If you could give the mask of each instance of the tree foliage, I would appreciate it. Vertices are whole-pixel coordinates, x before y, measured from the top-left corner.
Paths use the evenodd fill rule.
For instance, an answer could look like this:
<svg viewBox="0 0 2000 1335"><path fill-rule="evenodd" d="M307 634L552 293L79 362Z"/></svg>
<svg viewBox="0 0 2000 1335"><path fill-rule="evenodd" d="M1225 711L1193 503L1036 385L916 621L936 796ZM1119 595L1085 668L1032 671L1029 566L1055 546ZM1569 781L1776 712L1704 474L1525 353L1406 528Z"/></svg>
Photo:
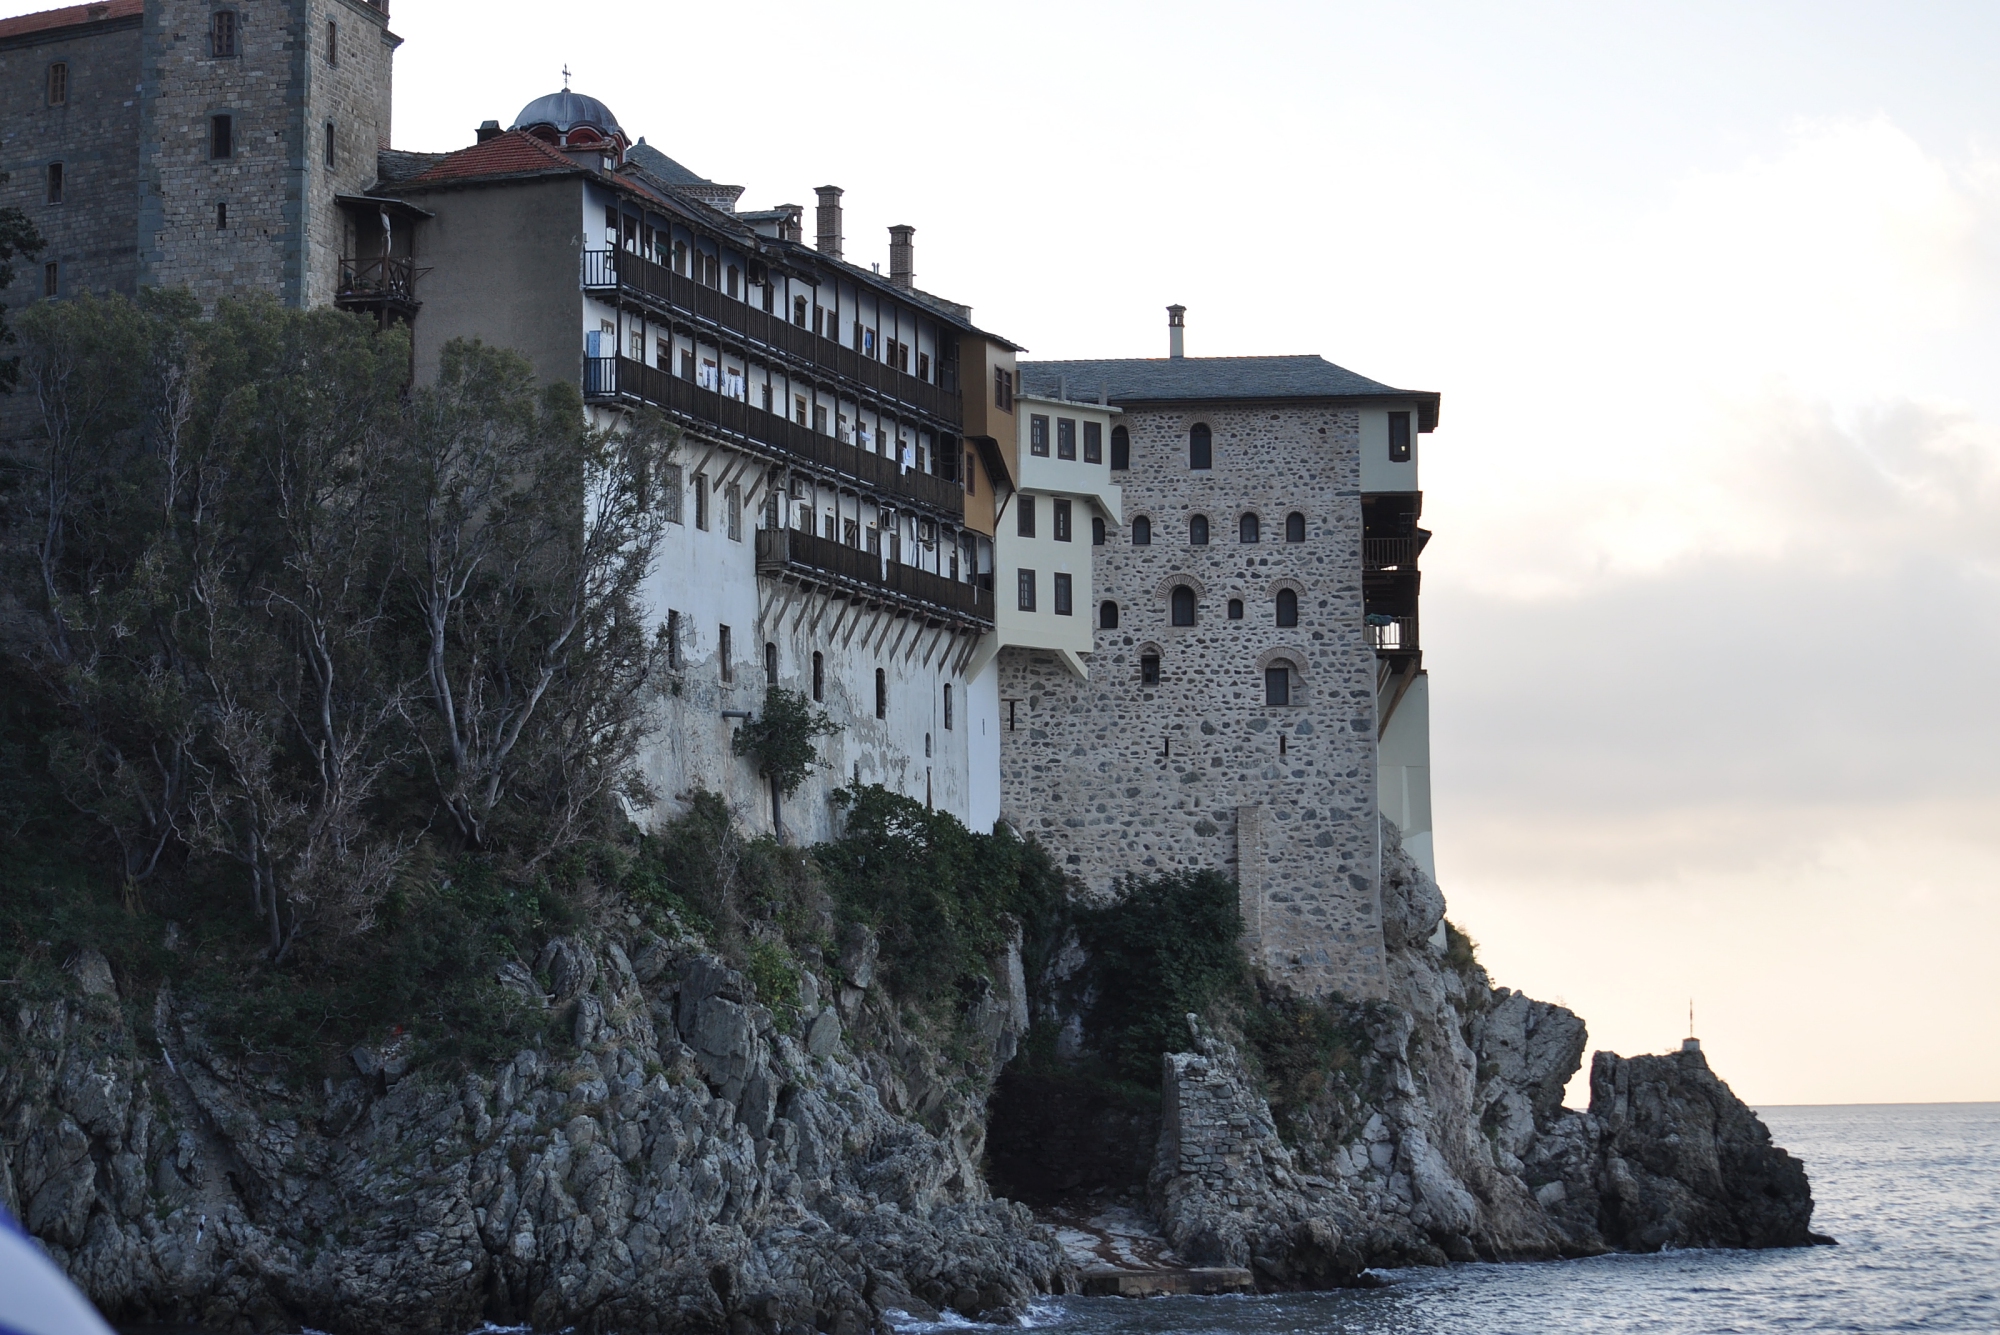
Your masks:
<svg viewBox="0 0 2000 1335"><path fill-rule="evenodd" d="M1077 931L1090 960L1091 1003L1085 1020L1093 1046L1116 1077L1149 1086L1158 1082L1160 1054L1187 1047L1186 1015L1205 1013L1214 1002L1243 985L1247 968L1239 943L1242 929L1236 884L1214 869L1198 869L1143 878L1124 877L1109 902L1077 911Z"/></svg>
<svg viewBox="0 0 2000 1335"><path fill-rule="evenodd" d="M523 359L473 342L448 346L437 386L406 394L407 342L342 313L225 302L206 320L186 293L146 292L138 300L85 298L33 307L21 318L26 388L34 394L42 427L12 514L12 669L44 693L55 721L44 748L62 793L109 834L130 899L170 864L234 863L248 908L273 962L289 958L302 938L331 942L369 930L421 837L443 835L447 851L499 852L526 867L576 843L608 796L639 791L634 757L656 648L641 624L637 592L659 535L651 481L671 441L655 420L615 434L589 429L574 387L537 388Z"/></svg>
<svg viewBox="0 0 2000 1335"><path fill-rule="evenodd" d="M929 1002L955 996L954 988L967 979L983 976L1014 930L1021 930L1031 976L1059 933L1068 886L1064 875L1041 845L1020 839L1003 825L990 834L976 834L950 815L876 785L846 790L851 803L841 837L813 849L842 918L872 927L879 935L884 982L899 1000Z"/></svg>
<svg viewBox="0 0 2000 1335"><path fill-rule="evenodd" d="M25 212L17 207L0 208L0 292L5 290L14 282L16 258L34 258L44 250L44 241ZM17 357L0 358L0 393L12 390L18 381L19 361ZM16 337L7 325L4 307L0 307L0 347L13 343ZM0 173L0 184L5 184L9 178L7 173Z"/></svg>
<svg viewBox="0 0 2000 1335"><path fill-rule="evenodd" d="M760 776L768 780L777 794L790 797L819 762L816 739L836 734L842 729L824 711L814 708L803 693L772 684L767 689L762 714L738 728L731 742L736 755L755 758Z"/></svg>

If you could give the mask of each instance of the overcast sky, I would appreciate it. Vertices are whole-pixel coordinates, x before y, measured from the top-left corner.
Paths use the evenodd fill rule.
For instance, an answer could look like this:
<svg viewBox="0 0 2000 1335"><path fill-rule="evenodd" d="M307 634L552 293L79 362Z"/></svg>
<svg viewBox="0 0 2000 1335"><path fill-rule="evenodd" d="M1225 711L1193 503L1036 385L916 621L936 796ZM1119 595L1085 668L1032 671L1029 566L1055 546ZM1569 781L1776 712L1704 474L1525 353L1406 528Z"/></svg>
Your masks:
<svg viewBox="0 0 2000 1335"><path fill-rule="evenodd" d="M1755 1103L2000 1099L2000 161L2000 9L1990 4L1713 3L1113 4L764 4L754 7L395 0L397 147L452 149L562 81L607 101L626 127L707 177L747 186L743 207L810 202L820 183L846 186L849 258L886 261L886 225L915 225L918 280L1043 357L1162 355L1166 303L1187 304L1191 355L1316 352L1373 378L1443 393L1442 427L1421 443L1427 526L1424 638L1432 679L1438 863L1453 917L1478 939L1496 981L1579 1009L1597 1047L1663 1051L1685 1034L1688 999L1716 1070Z"/></svg>

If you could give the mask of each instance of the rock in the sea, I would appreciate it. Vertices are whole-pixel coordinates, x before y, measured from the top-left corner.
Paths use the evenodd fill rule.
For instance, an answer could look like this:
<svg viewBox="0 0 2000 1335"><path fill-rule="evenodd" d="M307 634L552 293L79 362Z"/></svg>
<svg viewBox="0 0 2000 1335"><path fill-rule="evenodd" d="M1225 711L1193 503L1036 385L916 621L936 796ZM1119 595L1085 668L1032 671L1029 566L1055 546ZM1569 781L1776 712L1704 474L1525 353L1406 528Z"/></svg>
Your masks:
<svg viewBox="0 0 2000 1335"><path fill-rule="evenodd" d="M1810 1230L1813 1200L1803 1164L1772 1143L1766 1126L1711 1070L1699 1049L1627 1059L1604 1051L1593 1056L1590 1115L1600 1127L1600 1227L1611 1246L1636 1251L1699 1247L1765 1248L1802 1246L1833 1241Z"/></svg>

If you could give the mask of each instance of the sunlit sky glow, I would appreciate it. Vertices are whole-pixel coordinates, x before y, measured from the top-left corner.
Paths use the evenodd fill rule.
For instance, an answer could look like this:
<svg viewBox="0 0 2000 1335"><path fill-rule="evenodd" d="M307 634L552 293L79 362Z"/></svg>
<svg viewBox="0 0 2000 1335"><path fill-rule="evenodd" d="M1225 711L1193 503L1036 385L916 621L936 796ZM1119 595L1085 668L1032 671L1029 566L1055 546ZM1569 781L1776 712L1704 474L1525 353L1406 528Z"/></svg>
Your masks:
<svg viewBox="0 0 2000 1335"><path fill-rule="evenodd" d="M919 284L972 305L980 322L1049 357L1162 355L1166 303L1187 304L1190 354L1314 352L1382 381L1443 392L1442 427L1424 440L1426 659L1432 675L1438 863L1453 917L1477 938L1496 981L1572 1005L1589 1019L1594 1047L1658 1052L1683 1036L1690 996L1713 1064L1753 1103L2000 1099L2000 381L2000 10L1976 3L1014 4L769 3L745 7L396 0L398 148L449 149L573 75L637 134L706 176L747 186L743 207L812 202L813 185L845 186L850 259L887 261L886 225L915 224Z"/></svg>

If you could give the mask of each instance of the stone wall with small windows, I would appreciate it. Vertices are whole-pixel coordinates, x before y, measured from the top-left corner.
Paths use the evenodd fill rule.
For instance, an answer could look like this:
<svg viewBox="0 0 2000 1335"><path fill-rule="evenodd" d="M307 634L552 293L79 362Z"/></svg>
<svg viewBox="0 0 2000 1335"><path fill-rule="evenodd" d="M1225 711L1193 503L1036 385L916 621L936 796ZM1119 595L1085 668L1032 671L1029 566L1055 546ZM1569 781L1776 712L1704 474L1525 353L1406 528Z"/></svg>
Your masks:
<svg viewBox="0 0 2000 1335"><path fill-rule="evenodd" d="M1092 890L1106 891L1121 874L1216 866L1238 876L1251 955L1272 975L1309 994L1381 995L1383 989L1375 771L1375 659L1363 627L1357 412L1328 406L1216 408L1126 411L1132 466L1122 474L1124 523L1096 553L1092 610L1097 625L1087 681L1078 681L1048 652L1008 648L1000 656L1002 748L1002 815L1053 847ZM1212 467L1190 468L1190 430L1209 427ZM1174 625L1173 596L1178 587L1194 594L1194 625ZM1297 625L1278 625L1278 593L1297 594ZM1190 544L1190 520L1207 519L1208 544ZM1150 520L1151 543L1130 542L1134 520ZM1257 514L1257 542L1242 542L1244 513ZM1286 541L1292 514L1304 516L1303 541ZM1119 607L1116 629L1101 625L1105 599ZM1156 654L1160 680L1147 685L1145 660ZM1242 619L1229 619L1230 600L1242 601ZM1276 687L1289 703L1266 703Z"/></svg>
<svg viewBox="0 0 2000 1335"><path fill-rule="evenodd" d="M141 177L138 234L142 283L189 286L207 305L220 298L272 293L288 304L319 305L331 299L345 237L335 195L358 192L375 180L377 147L387 146L389 69L393 43L377 10L344 0L157 0L147 7L144 35L144 120L140 133ZM228 152L219 154L215 125L217 116L229 117ZM328 20L340 28L338 60L327 61ZM228 14L228 47L218 50L218 15ZM334 166L326 166L326 125L335 130Z"/></svg>
<svg viewBox="0 0 2000 1335"><path fill-rule="evenodd" d="M14 309L45 295L46 263L58 264L59 294L133 292L137 280L132 246L136 201L140 22L134 17L42 32L0 42L0 174L0 207L19 207L48 243L42 256L17 261L17 278L0 298ZM51 199L49 167L61 165L61 195Z"/></svg>

